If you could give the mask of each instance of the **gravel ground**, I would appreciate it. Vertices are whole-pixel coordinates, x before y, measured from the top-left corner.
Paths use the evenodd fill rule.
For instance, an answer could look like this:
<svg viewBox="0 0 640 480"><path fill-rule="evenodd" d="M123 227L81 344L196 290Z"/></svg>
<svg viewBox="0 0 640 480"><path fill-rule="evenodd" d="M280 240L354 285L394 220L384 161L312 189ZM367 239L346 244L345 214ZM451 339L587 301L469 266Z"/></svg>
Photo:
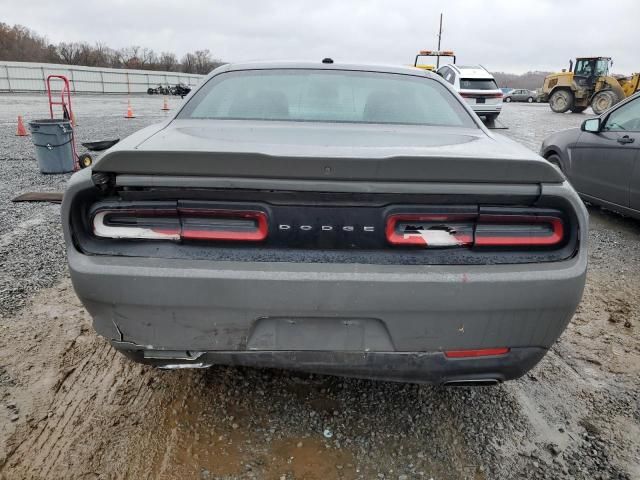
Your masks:
<svg viewBox="0 0 640 480"><path fill-rule="evenodd" d="M640 355L639 338L640 222L591 208L590 267L584 299L571 324L544 360L525 378L496 387L448 389L254 369L216 367L206 371L162 372L128 362L93 333L88 316L74 295L66 271L57 205L9 203L11 198L26 191L61 191L68 176L43 176L37 171L29 138L15 137L15 118L19 113L29 119L47 116L44 96L0 96L0 297L0 478L261 478L510 479L515 478L640 479ZM118 138L164 118L159 97L133 97L136 120L124 120L126 97L96 97L75 98L80 141ZM501 132L537 151L544 135L578 125L587 115L552 114L546 105L508 104L499 121L509 128ZM170 99L172 109L180 105L180 99Z"/></svg>

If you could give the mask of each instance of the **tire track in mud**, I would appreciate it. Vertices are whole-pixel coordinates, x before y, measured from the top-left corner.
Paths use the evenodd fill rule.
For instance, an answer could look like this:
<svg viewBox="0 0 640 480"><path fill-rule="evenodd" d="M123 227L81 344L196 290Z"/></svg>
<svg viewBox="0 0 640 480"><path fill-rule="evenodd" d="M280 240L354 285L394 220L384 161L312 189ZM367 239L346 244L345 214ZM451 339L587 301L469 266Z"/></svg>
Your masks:
<svg viewBox="0 0 640 480"><path fill-rule="evenodd" d="M62 287L43 292L44 298L39 303L43 308L17 317L12 326L16 331L16 338L26 331L40 330L48 332L40 341L34 339L28 349L40 364L32 369L30 357L2 359L2 363L14 361L9 374L23 375L18 382L32 386L23 393L33 395L31 406L34 414L26 418L26 422L20 425L11 439L2 471L7 478L69 478L69 467L88 463L75 455L79 452L88 453L93 445L101 441L104 431L101 427L109 420L110 413L117 414L118 406L117 392L135 381L138 389L140 366L124 363L105 341L95 336L88 325L86 315L74 297L70 285L66 282ZM67 308L53 317L62 321L53 323L51 313L46 308L58 303L54 300L64 299L64 304L75 304L74 309ZM38 370L36 378L29 378L29 371ZM110 454L108 449L104 452L97 451L97 456ZM29 403L28 399L18 399L18 404Z"/></svg>
<svg viewBox="0 0 640 480"><path fill-rule="evenodd" d="M101 375L99 366L113 364L108 361L108 345L105 344L86 359L81 368L70 375L61 387L67 393L58 401L54 396L53 403L58 406L50 417L51 422L47 421L43 426L43 430L49 431L49 435L36 447L36 451L42 452L37 460L36 464L42 464L42 476L46 478L51 476L52 471L62 455L69 450L72 443L77 440L77 432L72 428L91 419L91 410L102 403L94 390L98 386L102 387L105 383L105 374ZM101 372L109 372L103 368ZM110 391L110 385L105 391Z"/></svg>

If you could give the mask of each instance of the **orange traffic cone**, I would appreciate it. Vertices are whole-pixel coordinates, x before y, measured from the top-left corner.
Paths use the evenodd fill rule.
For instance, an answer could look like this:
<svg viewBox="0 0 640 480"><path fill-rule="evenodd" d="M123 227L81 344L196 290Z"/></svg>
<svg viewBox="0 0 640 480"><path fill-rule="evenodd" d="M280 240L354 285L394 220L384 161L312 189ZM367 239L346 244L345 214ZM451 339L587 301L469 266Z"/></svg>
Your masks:
<svg viewBox="0 0 640 480"><path fill-rule="evenodd" d="M127 113L126 112L125 118L135 118L135 116L133 112L130 100L128 100L128 104Z"/></svg>
<svg viewBox="0 0 640 480"><path fill-rule="evenodd" d="M167 97L166 96L164 97L163 106L161 110L166 111L170 110L169 106L168 105Z"/></svg>
<svg viewBox="0 0 640 480"><path fill-rule="evenodd" d="M16 136L28 136L28 133L25 128L23 121L23 118L20 114L18 117L18 123L17 127Z"/></svg>

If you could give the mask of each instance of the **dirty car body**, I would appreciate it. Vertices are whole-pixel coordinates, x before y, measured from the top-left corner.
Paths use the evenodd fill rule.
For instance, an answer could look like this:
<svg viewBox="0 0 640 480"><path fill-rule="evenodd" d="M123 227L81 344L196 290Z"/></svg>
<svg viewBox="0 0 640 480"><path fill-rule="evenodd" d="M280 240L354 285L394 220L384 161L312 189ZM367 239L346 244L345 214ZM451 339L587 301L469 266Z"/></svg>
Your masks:
<svg viewBox="0 0 640 480"><path fill-rule="evenodd" d="M166 368L199 367L222 364L280 368L379 379L446 384L486 384L517 378L536 364L567 326L581 297L585 279L587 218L583 204L560 172L537 155L503 137L492 134L444 81L432 73L410 68L310 63L256 63L221 67L210 74L171 121L139 131L110 149L95 165L74 175L65 194L62 215L73 287L94 320L95 329L117 349L136 360Z"/></svg>

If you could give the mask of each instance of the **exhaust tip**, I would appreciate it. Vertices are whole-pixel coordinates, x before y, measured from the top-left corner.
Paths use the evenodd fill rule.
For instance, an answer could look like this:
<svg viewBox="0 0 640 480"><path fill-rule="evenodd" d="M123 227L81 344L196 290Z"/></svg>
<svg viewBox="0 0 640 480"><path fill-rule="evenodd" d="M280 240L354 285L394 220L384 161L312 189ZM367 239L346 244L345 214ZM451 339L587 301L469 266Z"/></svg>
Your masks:
<svg viewBox="0 0 640 480"><path fill-rule="evenodd" d="M165 364L157 365L157 368L164 370L192 369L206 369L212 366L212 363L197 362L195 363L169 363Z"/></svg>

